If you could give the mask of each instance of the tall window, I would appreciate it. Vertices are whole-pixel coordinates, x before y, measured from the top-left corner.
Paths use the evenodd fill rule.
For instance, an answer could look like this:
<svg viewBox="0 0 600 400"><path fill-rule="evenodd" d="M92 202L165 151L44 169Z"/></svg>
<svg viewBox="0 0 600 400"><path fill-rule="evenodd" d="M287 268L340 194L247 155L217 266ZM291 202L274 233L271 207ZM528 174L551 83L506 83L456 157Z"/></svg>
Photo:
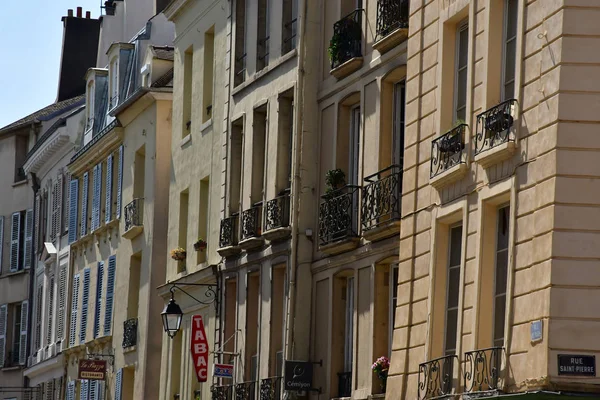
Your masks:
<svg viewBox="0 0 600 400"><path fill-rule="evenodd" d="M515 88L514 84L516 63L516 44L518 9L518 0L505 0L505 16L503 37L504 55L503 60L502 83L502 100L507 100L515 97Z"/></svg>
<svg viewBox="0 0 600 400"><path fill-rule="evenodd" d="M235 58L234 69L235 75L234 82L234 86L237 86L245 80L246 65L246 0L237 0L235 14L236 12L235 25Z"/></svg>
<svg viewBox="0 0 600 400"><path fill-rule="evenodd" d="M269 0L258 0L258 29L257 52L257 70L260 70L267 66L269 62L269 57L270 21L269 17L270 13Z"/></svg>
<svg viewBox="0 0 600 400"><path fill-rule="evenodd" d="M404 144L405 111L404 105L405 103L405 81L402 81L394 84L393 105L394 106L393 113L393 123L392 164L396 165L403 166Z"/></svg>
<svg viewBox="0 0 600 400"><path fill-rule="evenodd" d="M110 103L109 107L111 108L115 107L118 103L118 58L114 57L111 61L109 70L110 76Z"/></svg>
<svg viewBox="0 0 600 400"><path fill-rule="evenodd" d="M444 351L445 355L454 355L456 351L457 328L458 314L458 303L460 284L461 245L462 243L462 225L458 225L450 228L450 236L447 277L446 319L445 322L445 334Z"/></svg>
<svg viewBox="0 0 600 400"><path fill-rule="evenodd" d="M298 0L283 0L282 37L282 55L287 53L296 47L297 25L297 18Z"/></svg>
<svg viewBox="0 0 600 400"><path fill-rule="evenodd" d="M391 355L392 350L393 334L394 328L397 303L398 282L399 272L399 267L396 265L390 267L391 268L389 289L390 291L389 296L390 300L389 319L388 349L388 354Z"/></svg>
<svg viewBox="0 0 600 400"><path fill-rule="evenodd" d="M183 109L183 122L182 137L186 137L191 132L192 100L192 86L193 64L193 47L189 47L184 54L184 69L183 73L184 77Z"/></svg>
<svg viewBox="0 0 600 400"><path fill-rule="evenodd" d="M179 235L178 238L179 247L186 249L187 248L188 228L188 221L189 199L189 190L187 189L180 193ZM181 272L185 270L185 262L177 262L177 273Z"/></svg>
<svg viewBox="0 0 600 400"><path fill-rule="evenodd" d="M508 249L509 227L509 218L510 210L509 205L498 209L497 222L495 262L496 266L495 271L494 308L494 316L493 339L494 346L501 347L504 345L504 335L506 307L506 296L508 269Z"/></svg>
<svg viewBox="0 0 600 400"><path fill-rule="evenodd" d="M344 372L348 372L352 371L353 357L353 344L354 322L353 318L354 304L354 277L349 277L347 280L346 292L345 315L345 332L344 355Z"/></svg>
<svg viewBox="0 0 600 400"><path fill-rule="evenodd" d="M95 95L94 85L94 81L90 81L88 84L87 93L86 113L87 117L86 126L86 130L92 129L94 121L94 117L95 103L94 99Z"/></svg>
<svg viewBox="0 0 600 400"><path fill-rule="evenodd" d="M231 128L230 162L230 186L229 190L230 210L230 215L240 212L241 194L241 187L243 145L244 119L240 118L233 122Z"/></svg>
<svg viewBox="0 0 600 400"><path fill-rule="evenodd" d="M204 57L203 80L203 108L204 106L202 122L204 123L212 118L213 94L214 56L214 25L204 34Z"/></svg>
<svg viewBox="0 0 600 400"><path fill-rule="evenodd" d="M454 121L465 121L466 119L467 78L468 66L468 24L466 20L459 24L456 36L456 52L455 85L455 110Z"/></svg>
<svg viewBox="0 0 600 400"><path fill-rule="evenodd" d="M349 165L347 181L348 184L357 185L359 184L359 160L360 138L360 113L361 109L359 104L351 109L350 118L350 130L349 135L350 141L348 149L349 149Z"/></svg>

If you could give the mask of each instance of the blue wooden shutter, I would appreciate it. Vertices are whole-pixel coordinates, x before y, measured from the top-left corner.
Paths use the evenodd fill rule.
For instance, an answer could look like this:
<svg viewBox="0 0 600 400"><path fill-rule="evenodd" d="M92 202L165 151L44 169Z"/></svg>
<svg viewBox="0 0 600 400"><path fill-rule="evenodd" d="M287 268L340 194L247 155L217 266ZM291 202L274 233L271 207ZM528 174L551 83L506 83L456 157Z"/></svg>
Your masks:
<svg viewBox="0 0 600 400"><path fill-rule="evenodd" d="M101 199L102 177L102 164L98 164L94 167L93 174L93 190L92 213L92 226L91 230L94 231L100 227L101 207Z"/></svg>
<svg viewBox="0 0 600 400"><path fill-rule="evenodd" d="M2 216L0 216L0 274L2 273L2 269L3 251L4 240L3 236L4 230L4 217Z"/></svg>
<svg viewBox="0 0 600 400"><path fill-rule="evenodd" d="M4 367L4 363L6 358L6 334L7 326L8 308L7 304L2 304L4 305L0 305L0 368Z"/></svg>
<svg viewBox="0 0 600 400"><path fill-rule="evenodd" d="M60 267L58 286L58 297L57 312L56 341L60 341L63 343L65 313L66 311L65 307L66 303L66 291L67 265L65 264Z"/></svg>
<svg viewBox="0 0 600 400"><path fill-rule="evenodd" d="M113 183L112 185L113 159L112 153L107 159L106 187L105 210L105 223L110 223L112 216L112 189Z"/></svg>
<svg viewBox="0 0 600 400"><path fill-rule="evenodd" d="M89 299L90 279L90 269L86 268L84 271L83 289L82 296L81 325L80 323L80 343L85 343L87 326L87 320Z"/></svg>
<svg viewBox="0 0 600 400"><path fill-rule="evenodd" d="M87 228L88 196L89 191L88 190L89 177L88 172L85 172L83 176L82 189L82 194L81 217L81 234L80 232L81 238L87 234Z"/></svg>
<svg viewBox="0 0 600 400"><path fill-rule="evenodd" d="M69 381L67 385L66 396L66 400L76 400L75 397L75 381Z"/></svg>
<svg viewBox="0 0 600 400"><path fill-rule="evenodd" d="M119 149L119 163L118 167L117 188L117 203L116 218L120 218L121 214L122 202L122 191L123 169L123 161L124 157L123 152L123 146L121 145Z"/></svg>
<svg viewBox="0 0 600 400"><path fill-rule="evenodd" d="M34 210L30 209L26 211L25 218L25 229L24 252L23 256L24 262L24 268L27 269L31 267L32 255L33 226L34 222L33 217L33 211Z"/></svg>
<svg viewBox="0 0 600 400"><path fill-rule="evenodd" d="M19 364L25 365L27 360L27 347L28 325L28 301L23 301L21 304L21 319L20 324L21 330L20 334L19 355Z"/></svg>
<svg viewBox="0 0 600 400"><path fill-rule="evenodd" d="M100 381L94 380L93 380L89 382L89 399L92 400L98 400L98 382Z"/></svg>
<svg viewBox="0 0 600 400"><path fill-rule="evenodd" d="M89 388L89 381L87 380L81 380L80 387L80 400L88 400Z"/></svg>
<svg viewBox="0 0 600 400"><path fill-rule="evenodd" d="M123 373L123 369L119 369L117 372L116 376L115 385L115 393L114 400L122 400L122 387Z"/></svg>
<svg viewBox="0 0 600 400"><path fill-rule="evenodd" d="M107 284L105 305L104 328L104 336L109 335L111 332L112 321L113 303L114 290L116 263L116 256L112 255L109 259L108 263Z"/></svg>
<svg viewBox="0 0 600 400"><path fill-rule="evenodd" d="M78 193L78 186L79 182L77 178L70 181L69 196L69 224L68 226L69 234L68 238L69 244L77 240L77 231Z"/></svg>
<svg viewBox="0 0 600 400"><path fill-rule="evenodd" d="M79 284L80 278L79 273L73 277L73 286L71 304L70 326L69 339L69 346L74 346L76 339L76 327L78 311L79 291Z"/></svg>
<svg viewBox="0 0 600 400"><path fill-rule="evenodd" d="M21 221L21 214L18 212L12 214L11 219L11 236L10 259L10 271L14 272L18 271L20 262L20 243Z"/></svg>
<svg viewBox="0 0 600 400"><path fill-rule="evenodd" d="M103 275L104 265L104 261L99 261L97 268L97 275L96 298L95 312L94 323L94 338L98 337L100 330L100 316L101 312L102 292Z"/></svg>

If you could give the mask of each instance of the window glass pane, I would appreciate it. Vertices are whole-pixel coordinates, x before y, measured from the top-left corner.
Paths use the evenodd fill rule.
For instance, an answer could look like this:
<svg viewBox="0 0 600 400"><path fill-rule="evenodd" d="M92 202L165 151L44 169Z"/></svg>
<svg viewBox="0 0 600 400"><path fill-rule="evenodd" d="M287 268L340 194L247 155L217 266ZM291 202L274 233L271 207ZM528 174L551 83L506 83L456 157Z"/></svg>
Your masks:
<svg viewBox="0 0 600 400"><path fill-rule="evenodd" d="M464 70L459 71L457 81L458 88L457 93L457 109L460 109L466 106L466 101L467 89L466 91L467 83L467 69L462 69Z"/></svg>
<svg viewBox="0 0 600 400"><path fill-rule="evenodd" d="M506 297L504 296L498 296L495 300L494 330L494 339L495 345L497 340L503 340L504 330L505 315Z"/></svg>
<svg viewBox="0 0 600 400"><path fill-rule="evenodd" d="M518 4L518 0L507 0L507 25L506 30L507 34L507 38L511 38L516 36L517 30L517 26Z"/></svg>
<svg viewBox="0 0 600 400"><path fill-rule="evenodd" d="M505 85L504 90L504 99L507 100L516 97L514 87L514 82L512 82L510 83Z"/></svg>
<svg viewBox="0 0 600 400"><path fill-rule="evenodd" d="M458 56L459 64L459 68L467 66L468 60L468 26L463 27L465 28L461 28L459 35L459 52L458 50L459 58Z"/></svg>
<svg viewBox="0 0 600 400"><path fill-rule="evenodd" d="M446 354L454 354L456 346L457 322L458 311L457 309L451 310L447 312L446 334L445 351Z"/></svg>
<svg viewBox="0 0 600 400"><path fill-rule="evenodd" d="M505 293L507 285L507 271L508 251L504 250L497 253L496 260L496 284L495 293L496 295Z"/></svg>
<svg viewBox="0 0 600 400"><path fill-rule="evenodd" d="M405 87L404 82L405 81L394 84L394 109L393 142L393 163L402 166L404 147L404 117Z"/></svg>
<svg viewBox="0 0 600 400"><path fill-rule="evenodd" d="M461 250L462 234L462 226L458 226L451 229L450 236L450 259L449 266L455 266L460 265Z"/></svg>
<svg viewBox="0 0 600 400"><path fill-rule="evenodd" d="M448 308L458 307L459 290L460 282L459 284L460 272L460 268L453 268L449 270L448 279Z"/></svg>
<svg viewBox="0 0 600 400"><path fill-rule="evenodd" d="M498 210L498 220L497 225L498 223L497 242L497 250L508 249L509 224L509 207L504 207Z"/></svg>
<svg viewBox="0 0 600 400"><path fill-rule="evenodd" d="M505 82L509 82L513 80L515 76L516 52L516 39L512 39L506 43L505 52L506 50L505 61Z"/></svg>

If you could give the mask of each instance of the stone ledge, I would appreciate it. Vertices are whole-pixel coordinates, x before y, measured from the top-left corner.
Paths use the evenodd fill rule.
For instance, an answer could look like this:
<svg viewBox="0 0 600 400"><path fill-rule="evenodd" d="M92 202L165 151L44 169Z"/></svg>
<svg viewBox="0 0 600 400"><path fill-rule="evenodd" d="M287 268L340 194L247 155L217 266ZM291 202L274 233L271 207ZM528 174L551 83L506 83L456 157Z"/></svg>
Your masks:
<svg viewBox="0 0 600 400"><path fill-rule="evenodd" d="M466 173L468 169L467 164L463 162L456 165L430 179L430 184L438 190L449 185L462 178Z"/></svg>
<svg viewBox="0 0 600 400"><path fill-rule="evenodd" d="M335 242L324 245L319 245L319 250L324 253L329 255L333 255L337 254L357 248L360 242L360 238L356 237L350 237Z"/></svg>
<svg viewBox="0 0 600 400"><path fill-rule="evenodd" d="M379 53L383 54L390 50L394 47L408 39L408 28L398 28L387 35L373 44L373 48L379 52Z"/></svg>
<svg viewBox="0 0 600 400"><path fill-rule="evenodd" d="M401 221L398 219L387 222L385 222L379 226L365 231L363 229L363 237L367 240L372 242L390 237L396 235L400 233L400 229Z"/></svg>
<svg viewBox="0 0 600 400"><path fill-rule="evenodd" d="M337 67L332 69L329 73L339 80L347 76L361 68L363 61L363 57L354 57L341 64Z"/></svg>
<svg viewBox="0 0 600 400"><path fill-rule="evenodd" d="M487 168L509 158L514 154L516 147L515 141L508 141L506 142L479 153L474 157L474 161L483 166L481 167Z"/></svg>

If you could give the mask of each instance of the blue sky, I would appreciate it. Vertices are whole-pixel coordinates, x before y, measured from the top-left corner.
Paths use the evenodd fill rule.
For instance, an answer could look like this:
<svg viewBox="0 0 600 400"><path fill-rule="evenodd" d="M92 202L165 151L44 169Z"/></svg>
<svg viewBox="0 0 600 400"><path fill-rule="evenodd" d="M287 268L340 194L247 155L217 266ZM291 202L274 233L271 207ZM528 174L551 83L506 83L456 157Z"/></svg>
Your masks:
<svg viewBox="0 0 600 400"><path fill-rule="evenodd" d="M101 0L20 0L16 1L3 1L0 10L0 22L2 41L0 54L0 128L54 102L56 99L63 27L61 17L67 15L67 9L73 9L75 15L77 6L83 7L83 16L86 10L91 11L92 18L97 18L100 14Z"/></svg>

